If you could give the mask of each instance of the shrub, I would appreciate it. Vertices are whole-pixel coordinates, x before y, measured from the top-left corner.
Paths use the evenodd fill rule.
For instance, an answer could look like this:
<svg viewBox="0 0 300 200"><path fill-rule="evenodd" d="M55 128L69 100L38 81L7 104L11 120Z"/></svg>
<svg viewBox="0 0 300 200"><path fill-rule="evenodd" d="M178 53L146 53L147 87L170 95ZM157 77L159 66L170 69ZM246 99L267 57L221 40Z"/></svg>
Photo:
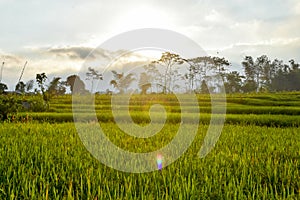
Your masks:
<svg viewBox="0 0 300 200"><path fill-rule="evenodd" d="M46 102L44 101L42 96L38 95L39 96L31 96L26 100L29 104L30 105L29 110L35 112L43 112L47 110L48 106Z"/></svg>
<svg viewBox="0 0 300 200"><path fill-rule="evenodd" d="M9 119L9 118L14 116L22 107L22 100L16 96L10 95L1 95L0 98L0 119L1 121Z"/></svg>

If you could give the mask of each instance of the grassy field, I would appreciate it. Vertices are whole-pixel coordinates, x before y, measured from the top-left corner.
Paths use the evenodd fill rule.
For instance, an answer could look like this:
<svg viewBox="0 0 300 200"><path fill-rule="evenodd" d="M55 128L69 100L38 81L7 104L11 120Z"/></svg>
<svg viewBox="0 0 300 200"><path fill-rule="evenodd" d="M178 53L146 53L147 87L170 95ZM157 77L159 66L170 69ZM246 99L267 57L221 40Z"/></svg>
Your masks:
<svg viewBox="0 0 300 200"><path fill-rule="evenodd" d="M51 100L48 112L19 112L16 122L1 122L0 130L0 199L300 199L300 93L294 93L266 94L239 94L227 96L227 112L225 124L221 135L214 149L204 158L199 158L198 154L207 130L211 117L218 117L218 113L211 115L211 104L209 95L198 95L200 109L200 123L196 137L189 149L176 161L160 171L137 174L121 172L106 166L102 164L89 153L81 142L73 122L72 105L72 96L57 97ZM110 101L110 96L96 96L95 102L96 114L103 130L111 141L123 149L134 152L150 152L162 147L172 141L180 123L181 109L176 98L171 95L165 96L149 95L132 97L129 107L130 113L133 118L134 122L143 126L150 122L149 111L150 106L158 102L164 105L167 112L167 122L158 134L149 138L134 138L121 131L114 122L114 118L111 112ZM94 126L96 122L88 120L89 104L83 104L79 106L83 116L87 114L87 121L82 123L85 127ZM194 111L187 98L182 104L191 112L182 114L192 119L199 114ZM119 102L119 109L125 111L126 106ZM161 116L159 112L154 114L157 118ZM187 126L193 127L194 123Z"/></svg>

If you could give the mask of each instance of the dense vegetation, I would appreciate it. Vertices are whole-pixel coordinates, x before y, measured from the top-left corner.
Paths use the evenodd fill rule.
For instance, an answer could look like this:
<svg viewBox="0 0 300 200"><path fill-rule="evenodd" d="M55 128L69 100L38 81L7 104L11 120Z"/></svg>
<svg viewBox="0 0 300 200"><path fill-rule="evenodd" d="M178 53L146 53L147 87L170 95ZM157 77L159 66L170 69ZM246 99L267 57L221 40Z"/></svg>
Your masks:
<svg viewBox="0 0 300 200"><path fill-rule="evenodd" d="M102 164L93 157L85 148L80 140L73 123L72 106L72 97L67 95L54 97L50 99L48 107L41 107L48 110L43 112L31 103L28 111L22 107L13 114L14 118L9 118L0 124L0 199L7 199L182 199L296 199L300 197L300 153L299 149L300 141L300 92L293 93L263 94L243 94L227 95L227 109L226 122L221 136L214 149L204 158L199 158L197 154L202 144L211 117L211 99L209 95L199 95L200 115L200 125L196 138L186 153L174 163L160 171L141 174L133 174L117 171ZM97 116L102 128L110 139L121 148L136 152L143 152L152 151L169 143L172 139L179 125L181 112L178 102L174 95L133 95L130 104L130 111L135 123L145 124L149 122L148 108L155 103L160 103L165 106L168 114L167 122L161 132L151 138L139 139L130 136L118 129L113 119L110 106L111 95L95 95L95 105ZM42 96L9 96L17 101L38 102ZM88 121L82 124L88 127L95 126L95 121ZM79 105L84 115L87 104ZM189 110L189 102L187 98L183 105ZM124 109L124 102L119 102L119 109ZM191 117L198 113L182 113Z"/></svg>
<svg viewBox="0 0 300 200"><path fill-rule="evenodd" d="M70 75L64 81L59 77L54 77L50 82L44 72L36 75L36 82L38 86L32 93L34 81L30 80L25 83L20 79L15 88L15 91L22 94L29 93L42 94L45 101L48 101L52 96L65 94L68 87L72 94L78 93L82 94L95 93L119 93L124 94L133 89L142 94L153 93L171 94L172 93L217 93L221 92L232 93L266 92L291 91L300 91L300 65L295 60L291 59L288 64L278 59L271 60L265 55L260 56L255 59L251 56L245 56L241 62L240 71L232 71L230 62L224 58L219 57L203 56L192 58L184 58L177 54L167 52L163 52L160 59L148 63L140 64L142 66L132 66L132 68L138 68L143 69L136 72L118 72L111 68L112 80L104 80L108 74L102 74L93 67L83 68L80 75ZM101 81L106 81L115 89L111 92L109 88L97 87L96 82L101 86ZM0 81L0 94L5 93L7 86Z"/></svg>
<svg viewBox="0 0 300 200"><path fill-rule="evenodd" d="M62 124L37 123L27 124L5 124L0 127L1 137L0 150L1 158L0 165L1 189L0 195L3 200L8 198L35 199L58 199L66 198L85 199L93 199L97 197L101 199L151 199L172 198L195 199L203 198L220 199L276 199L287 198L294 199L299 198L300 188L299 175L299 157L300 133L299 128L272 128L252 126L226 125L217 146L206 158L200 159L197 155L203 135L207 127L201 126L198 139L185 155L173 164L163 170L144 174L130 174L116 171L99 163L85 149L79 139L73 124L66 123ZM124 146L132 146L131 141L127 140ZM110 124L105 124L105 129L110 130ZM157 140L155 145L160 145L161 140Z"/></svg>
<svg viewBox="0 0 300 200"><path fill-rule="evenodd" d="M226 114L226 123L233 124L251 124L265 126L277 126L281 127L288 126L300 126L300 92L293 93L261 94L235 94L227 95ZM29 110L21 109L19 113L14 116L16 120L26 119L31 120L54 122L73 122L72 103L72 95L56 96L49 103L47 112L45 109L45 105L43 106L42 102L38 101L42 97L26 96L22 98L33 104ZM129 107L133 120L137 123L149 123L150 118L148 113L150 106L156 103L161 103L168 113L168 123L178 123L181 119L181 110L175 95L133 95ZM114 117L111 111L111 95L95 95L95 107L96 113L100 122L114 122ZM211 117L211 100L210 95L198 95L200 114L200 121L205 124L209 124ZM188 94L186 102L181 102L189 112L182 114L191 118L199 113L194 113L194 108L189 105ZM89 104L84 105L80 105L80 111L83 115L87 115L87 120L89 115ZM126 111L122 101L117 109ZM216 113L213 117L217 117L218 111L218 104L215 109ZM156 118L160 118L161 114L157 113Z"/></svg>
<svg viewBox="0 0 300 200"><path fill-rule="evenodd" d="M34 81L30 80L26 84L21 81L16 86L16 94L0 95L0 199L7 199L175 199L286 199L300 199L300 166L299 162L300 128L300 92L263 93L269 91L300 91L300 66L293 60L286 64L276 58L273 62L266 56L259 57L255 60L250 56L246 56L241 64L244 71L243 77L238 71L230 71L230 63L225 58L211 57L202 57L186 59L166 51L160 59L144 66L141 75L131 73L112 71L113 79L109 81L119 95L126 95L135 81L141 95L135 93L130 100L129 111L134 122L143 126L150 122L149 109L153 104L162 104L167 112L167 119L162 130L153 137L143 139L131 137L119 129L112 114L111 102L112 92L107 90L105 95L96 94L92 102L87 101L76 105L78 114L86 119L83 123L87 130L98 123L91 116L90 104L94 102L97 119L108 138L116 145L123 149L137 153L153 151L166 145L173 139L183 116L192 122L199 114L192 105L188 93L202 93L197 95L200 111L200 126L195 140L186 153L174 163L160 171L141 174L129 174L112 169L102 164L93 157L82 144L74 126L72 96L65 94L68 86L73 95L80 94L87 97L96 92L95 81L103 81L105 76L89 66L85 77L71 75L64 81L59 77L55 77L47 86L47 77L45 73L36 74L36 82L39 88L33 88ZM221 77L227 94L225 125L217 145L205 158L199 158L197 154L212 118L222 117L222 104L218 104L218 92L224 92L216 77ZM127 108L124 101L120 101L116 103L121 113L118 119L125 120ZM162 111L155 111L153 115L157 120L162 119ZM7 86L0 82L0 93L5 93ZM173 92L181 93L183 101L179 102ZM211 97L215 97L216 104L213 115ZM91 87L89 92L86 87L87 80ZM192 129L195 125L191 123L186 130ZM182 113L180 105L184 106L186 112Z"/></svg>

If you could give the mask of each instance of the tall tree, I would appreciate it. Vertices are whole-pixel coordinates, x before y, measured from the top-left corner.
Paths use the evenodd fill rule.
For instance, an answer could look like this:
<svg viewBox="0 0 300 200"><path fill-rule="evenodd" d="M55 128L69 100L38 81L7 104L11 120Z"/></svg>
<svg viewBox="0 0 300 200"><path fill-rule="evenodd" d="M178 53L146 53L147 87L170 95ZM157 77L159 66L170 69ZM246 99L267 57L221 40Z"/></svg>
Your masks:
<svg viewBox="0 0 300 200"><path fill-rule="evenodd" d="M279 71L276 75L272 80L271 85L271 90L276 91L299 91L300 89L300 70L292 70L288 72L286 71L279 70Z"/></svg>
<svg viewBox="0 0 300 200"><path fill-rule="evenodd" d="M34 84L34 80L30 80L28 81L27 81L25 85L27 86L25 86L26 92L30 92L33 88Z"/></svg>
<svg viewBox="0 0 300 200"><path fill-rule="evenodd" d="M247 92L256 91L257 87L258 87L256 81L256 71L253 58L250 56L246 56L242 62L242 66L243 66L246 78L245 83L243 87L244 92Z"/></svg>
<svg viewBox="0 0 300 200"><path fill-rule="evenodd" d="M255 81L253 80L248 80L247 82L246 80L242 86L242 91L245 93L255 92L257 89L257 85Z"/></svg>
<svg viewBox="0 0 300 200"><path fill-rule="evenodd" d="M174 69L173 69L176 65L180 65L184 63L184 60L177 54L172 53L168 52L164 52L159 60L156 61L156 64L157 63L164 67L163 82L163 92L164 94L168 93L172 90L173 78L176 78L171 75L175 74L173 72Z"/></svg>
<svg viewBox="0 0 300 200"><path fill-rule="evenodd" d="M172 70L170 74L170 75L172 78L171 77L171 82L169 86L170 90L170 92L175 92L175 91L180 89L180 85L179 81L182 80L182 77L178 70L179 69L174 69L176 70Z"/></svg>
<svg viewBox="0 0 300 200"><path fill-rule="evenodd" d="M127 90L133 81L135 80L133 72L126 75L122 72L123 73L119 73L113 70L112 71L114 79L111 80L110 83L112 85L117 89L118 89L120 94L127 92Z"/></svg>
<svg viewBox="0 0 300 200"><path fill-rule="evenodd" d="M272 61L270 65L270 72L271 78L272 80L279 71L283 71L283 69L284 65L282 60L280 60L276 59Z"/></svg>
<svg viewBox="0 0 300 200"><path fill-rule="evenodd" d="M94 84L94 80L103 80L103 75L94 69L90 67L89 66L88 70L87 74L86 72L87 80L91 80L91 93L93 93Z"/></svg>
<svg viewBox="0 0 300 200"><path fill-rule="evenodd" d="M224 83L225 89L227 93L237 93L241 91L242 85L241 87L242 79L245 76L241 76L238 71L234 71L232 72L231 72L225 75L226 79L226 82Z"/></svg>
<svg viewBox="0 0 300 200"><path fill-rule="evenodd" d="M208 78L213 78L211 79L214 83L215 81L215 86L216 92L220 92L222 91L222 87L221 87L223 83L222 80L224 81L225 73L227 69L225 68L228 67L230 65L229 61L224 58L216 57L214 57L212 58L213 62L213 70L211 76ZM214 78L218 76L220 76L220 78Z"/></svg>
<svg viewBox="0 0 300 200"><path fill-rule="evenodd" d="M80 78L78 75L71 75L67 77L66 84L68 86L70 86L70 91L71 89L72 94L83 94L87 92L85 88L85 84L84 83Z"/></svg>
<svg viewBox="0 0 300 200"><path fill-rule="evenodd" d="M188 68L188 72L182 75L181 78L184 82L185 83L185 87L186 93L191 93L197 89L201 84L202 77L201 76L196 69L194 65L190 65ZM196 83L199 82L199 84Z"/></svg>
<svg viewBox="0 0 300 200"><path fill-rule="evenodd" d="M230 65L230 62L223 57L223 58L218 57L214 57L212 58L214 69L216 70L216 74L221 75L219 76L224 77L224 74L226 70L225 66L226 67Z"/></svg>
<svg viewBox="0 0 300 200"><path fill-rule="evenodd" d="M42 74L36 74L36 81L38 85L38 86L40 89L44 97L45 93L45 83L47 79L47 77L45 73L40 73Z"/></svg>
<svg viewBox="0 0 300 200"><path fill-rule="evenodd" d="M291 68L292 71L297 71L299 68L299 63L296 63L294 59L293 59L289 60L289 61Z"/></svg>
<svg viewBox="0 0 300 200"><path fill-rule="evenodd" d="M143 69L144 67L146 73L150 80L151 86L151 92L153 92L153 90L156 90L157 93L159 93L159 88L161 88L161 84L163 79L162 76L162 75L159 71L156 66L156 62L155 61L143 66Z"/></svg>
<svg viewBox="0 0 300 200"><path fill-rule="evenodd" d="M141 94L147 94L147 91L150 87L151 89L151 76L144 72L140 74L140 77L138 85L141 90Z"/></svg>
<svg viewBox="0 0 300 200"><path fill-rule="evenodd" d="M15 91L19 92L23 94L25 93L25 88L26 86L24 82L23 81L19 81L21 82L18 82L15 88Z"/></svg>
<svg viewBox="0 0 300 200"><path fill-rule="evenodd" d="M209 90L208 86L205 80L202 80L200 88L200 93L205 94L209 94L210 93Z"/></svg>
<svg viewBox="0 0 300 200"><path fill-rule="evenodd" d="M246 80L255 80L255 68L253 58L250 56L246 56L242 62L242 66L243 66L246 77Z"/></svg>
<svg viewBox="0 0 300 200"><path fill-rule="evenodd" d="M255 62L256 74L256 81L258 88L259 89L265 88L263 89L268 89L269 86L271 81L271 74L270 61L266 55L261 55L263 56L258 57Z"/></svg>
<svg viewBox="0 0 300 200"><path fill-rule="evenodd" d="M205 76L204 72L206 72L207 65L209 62L206 61L210 61L211 64L212 63L212 59L207 59L212 57L195 57L197 58L185 59L183 60L189 64L188 71L189 72L184 75L184 79L190 81L188 82L189 90L190 92L200 87L203 76ZM198 86L197 84L198 82Z"/></svg>
<svg viewBox="0 0 300 200"><path fill-rule="evenodd" d="M66 89L64 85L65 85L64 82L60 81L61 79L61 77L54 77L52 81L50 83L48 87L47 91L51 96L54 95L61 95L65 93L66 91Z"/></svg>

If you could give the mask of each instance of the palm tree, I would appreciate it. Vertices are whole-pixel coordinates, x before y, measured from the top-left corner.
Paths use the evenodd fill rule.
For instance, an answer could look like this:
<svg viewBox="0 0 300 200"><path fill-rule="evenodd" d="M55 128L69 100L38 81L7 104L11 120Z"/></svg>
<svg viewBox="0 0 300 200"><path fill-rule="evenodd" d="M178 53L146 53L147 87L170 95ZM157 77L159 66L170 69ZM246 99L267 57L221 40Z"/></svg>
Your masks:
<svg viewBox="0 0 300 200"><path fill-rule="evenodd" d="M90 67L89 66L88 71L86 74L87 77L86 80L91 80L91 93L93 93L94 84L94 80L103 80L103 75L94 69Z"/></svg>
<svg viewBox="0 0 300 200"><path fill-rule="evenodd" d="M54 77L52 81L50 83L48 87L47 92L51 95L61 95L65 93L66 92L65 83L63 81L59 81L61 80L61 77Z"/></svg>
<svg viewBox="0 0 300 200"><path fill-rule="evenodd" d="M116 71L112 70L113 75L114 79L110 81L110 84L114 86L114 88L118 89L120 94L122 94L126 92L128 88L134 80L136 80L133 73L130 73L125 76L126 75L122 72L123 73L117 73Z"/></svg>
<svg viewBox="0 0 300 200"><path fill-rule="evenodd" d="M15 88L15 91L22 93L22 94L25 93L25 89L26 85L25 84L23 81L22 81L18 82L18 83Z"/></svg>
<svg viewBox="0 0 300 200"><path fill-rule="evenodd" d="M45 73L40 73L42 74L36 74L36 81L44 97L45 93L45 83L47 79L47 77Z"/></svg>
<svg viewBox="0 0 300 200"><path fill-rule="evenodd" d="M25 85L27 86L25 86L26 88L26 92L30 92L31 89L32 91L34 84L34 80L31 80L27 81Z"/></svg>

